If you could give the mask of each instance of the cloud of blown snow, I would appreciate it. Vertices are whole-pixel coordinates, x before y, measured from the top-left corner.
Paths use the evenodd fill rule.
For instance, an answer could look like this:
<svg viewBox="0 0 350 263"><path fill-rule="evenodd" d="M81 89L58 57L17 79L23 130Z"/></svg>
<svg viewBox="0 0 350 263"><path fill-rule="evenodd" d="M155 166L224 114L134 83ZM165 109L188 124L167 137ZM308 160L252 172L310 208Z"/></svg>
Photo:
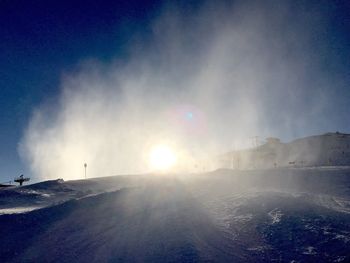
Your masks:
<svg viewBox="0 0 350 263"><path fill-rule="evenodd" d="M327 104L324 79L318 78L310 88L310 74L316 74L317 60L306 54L311 50L309 33L318 34L314 27L319 21L319 15L310 15L311 11L293 10L292 4L249 2L244 1L232 3L207 3L186 13L181 7L167 6L159 17L151 23L151 40L137 42L131 46L126 59L116 58L112 63L104 63L97 60L82 61L73 72L66 72L62 79L60 97L55 105L44 104L35 111L20 146L20 153L29 164L33 173L42 178L62 178L71 179L84 177L83 164L88 163L88 177L94 177L125 173L135 173L148 171L148 152L154 144L165 143L176 149L180 157L179 170L191 170L194 161L235 148L250 146L250 136L282 135L292 139L305 124L312 131L309 121L322 112Z"/></svg>

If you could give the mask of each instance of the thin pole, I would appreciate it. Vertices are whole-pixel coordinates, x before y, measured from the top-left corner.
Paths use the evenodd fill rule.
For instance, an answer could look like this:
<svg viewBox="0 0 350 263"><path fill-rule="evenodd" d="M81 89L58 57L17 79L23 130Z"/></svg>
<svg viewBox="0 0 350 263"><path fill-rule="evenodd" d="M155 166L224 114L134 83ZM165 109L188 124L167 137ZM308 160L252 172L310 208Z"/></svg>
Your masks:
<svg viewBox="0 0 350 263"><path fill-rule="evenodd" d="M85 173L85 180L87 177L86 173L87 174L86 172L87 168L87 163L84 163Z"/></svg>

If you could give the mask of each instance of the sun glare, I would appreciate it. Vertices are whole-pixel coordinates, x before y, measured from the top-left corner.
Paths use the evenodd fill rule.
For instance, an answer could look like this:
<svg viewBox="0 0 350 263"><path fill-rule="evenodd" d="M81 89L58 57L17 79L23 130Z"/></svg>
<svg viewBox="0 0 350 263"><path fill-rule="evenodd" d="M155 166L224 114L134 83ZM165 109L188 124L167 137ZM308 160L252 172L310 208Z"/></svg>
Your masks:
<svg viewBox="0 0 350 263"><path fill-rule="evenodd" d="M150 167L155 170L163 171L168 170L174 166L176 162L176 155L173 150L169 147L165 145L159 145L154 147L151 151L150 156Z"/></svg>

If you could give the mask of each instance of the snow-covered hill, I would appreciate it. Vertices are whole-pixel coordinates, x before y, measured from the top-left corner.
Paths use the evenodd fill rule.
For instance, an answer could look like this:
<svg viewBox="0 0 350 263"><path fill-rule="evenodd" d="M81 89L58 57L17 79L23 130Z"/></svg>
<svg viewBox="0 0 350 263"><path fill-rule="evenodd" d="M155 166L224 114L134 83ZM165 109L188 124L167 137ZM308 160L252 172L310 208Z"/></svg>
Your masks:
<svg viewBox="0 0 350 263"><path fill-rule="evenodd" d="M255 148L251 149L231 152L218 157L211 166L221 168L244 169L263 169L277 167L299 167L322 166L350 166L350 134L337 133L328 133L321 135L307 137L295 140L289 143L282 143L278 138L267 138L266 143Z"/></svg>
<svg viewBox="0 0 350 263"><path fill-rule="evenodd" d="M245 171L221 170L205 174L189 175L157 175L119 176L77 181L49 181L24 187L0 190L0 252L1 262L258 262L269 262L274 260L284 262L344 262L350 260L350 169L341 169L336 168L300 169L280 169Z"/></svg>

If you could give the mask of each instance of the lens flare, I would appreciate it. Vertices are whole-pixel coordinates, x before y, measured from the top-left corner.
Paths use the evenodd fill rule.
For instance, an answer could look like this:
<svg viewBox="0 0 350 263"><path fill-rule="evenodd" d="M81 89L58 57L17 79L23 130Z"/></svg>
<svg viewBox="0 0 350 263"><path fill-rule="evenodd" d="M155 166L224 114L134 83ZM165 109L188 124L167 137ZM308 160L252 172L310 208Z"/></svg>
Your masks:
<svg viewBox="0 0 350 263"><path fill-rule="evenodd" d="M149 161L151 169L157 170L160 171L165 171L171 169L175 165L177 160L175 152L168 146L166 145L158 145L154 147L153 147L150 153L150 157Z"/></svg>

